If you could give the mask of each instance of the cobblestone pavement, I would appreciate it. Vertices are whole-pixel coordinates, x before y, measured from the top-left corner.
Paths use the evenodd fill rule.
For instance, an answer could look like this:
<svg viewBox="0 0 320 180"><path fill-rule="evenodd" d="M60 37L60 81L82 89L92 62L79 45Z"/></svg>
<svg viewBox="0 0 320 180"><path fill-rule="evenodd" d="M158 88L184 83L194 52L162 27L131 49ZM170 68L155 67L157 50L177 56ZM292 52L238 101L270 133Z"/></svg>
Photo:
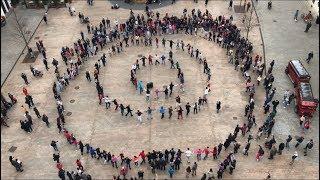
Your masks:
<svg viewBox="0 0 320 180"><path fill-rule="evenodd" d="M244 82L240 73L233 70L233 66L228 64L224 49L199 37L183 35L168 35L164 37L175 40L181 39L199 48L206 55L209 65L212 65L212 86L213 90L209 96L209 105L197 115L191 115L182 121L177 121L175 116L170 120L166 118L161 120L158 113L154 113L154 119L150 122L144 117L142 125L137 126L136 118L125 118L111 110L105 110L104 106L98 106L95 87L86 81L84 74L85 69L92 71L94 64L103 52L99 52L97 56L91 58L82 66L80 76L62 93L65 109L73 114L66 118L66 127L74 134L76 138L117 154L123 152L131 156L136 155L142 149L149 151L153 149L178 148L184 151L188 146L192 149L210 147L224 141L228 134L233 131L235 126L244 122L243 112L247 99ZM57 170L52 159L52 149L50 145L51 140L58 140L61 159L65 169L69 171L76 170L75 159L80 158L84 165L85 171L91 174L93 178L110 178L120 171L86 156L81 156L75 147L68 145L63 136L58 134L55 123L57 113L52 93L51 86L55 78L53 68L46 72L42 78L38 79L31 77L31 73L27 64L22 64L20 59L7 81L2 88L3 93L10 92L18 96L18 104L8 113L10 128L1 128L1 179L49 179L57 178ZM287 3L292 7L283 7L278 9L275 2L271 13L267 12L265 2L258 2L257 9L265 43L267 60L276 59L275 72L277 92L277 98L281 101L283 92L287 88L292 88L290 81L283 73L284 67L289 60L296 57L304 58L312 46L315 53L312 66L306 66L310 73L316 76L320 70L315 67L318 65L319 53L317 49L318 30L315 24L307 35L303 32L305 25L301 22L296 23L289 21L295 9L305 4L295 2ZM297 149L300 156L298 160L291 168L288 164L295 149L285 150L282 156L276 156L275 160L271 161L264 157L261 162L255 162L255 154L258 149L258 144L263 144L265 140L253 141L248 157L244 157L241 153L236 156L238 163L233 175L223 175L227 178L237 179L242 178L261 179L267 177L265 172L270 171L272 178L279 179L317 179L319 175L319 145L319 127L317 122L318 116L317 112L311 129L305 136L314 138L315 146L311 153L306 157L302 156L303 149ZM104 89L111 97L132 105L134 110L145 110L148 104L144 101L145 97L137 93L129 82L129 69L139 54L157 54L168 53L168 48L142 47L125 47L125 52L110 58L106 67L102 69L100 77ZM77 17L70 17L66 9L50 9L48 16L48 25L41 25L35 34L43 40L49 58L55 57L63 69L65 68L60 55L60 48L66 45L71 46L73 42L80 38L80 30L86 33L86 27L80 24ZM174 50L174 56L179 62L185 74L186 86L186 91L181 94L182 102L193 101L204 92L204 82L205 78L199 65L186 54L180 50ZM20 72L26 72L32 83L27 87L41 113L45 112L52 124L51 128L47 128L41 120L34 119L34 132L27 134L20 128L19 120L23 118L20 108L24 101L22 90L24 85L20 76ZM116 19L120 22L125 21L129 14L129 9L109 10L110 2L96 1L94 7L89 7L84 0L72 3L77 11L81 10L95 25L104 17L108 17L113 24ZM301 134L298 125L298 118L291 108L287 110L280 109L277 115L274 131L277 143L281 142L287 134L297 135ZM172 70L167 65L142 69L137 75L144 80L150 80L154 82L155 87L160 88L171 81L176 81L176 71ZM203 2L195 4L191 1L178 1L174 6L164 6L157 9L160 13L180 14L186 6L190 12L192 8L206 10ZM214 15L228 15L233 14L235 22L243 29L241 22L243 15L227 10L228 2L224 1L209 2L208 9ZM216 172L219 162L229 154L226 150L218 160L212 160L200 161L197 179L211 167ZM255 25L249 35L249 39L254 43L255 53L261 54L262 50L259 27ZM257 124L261 124L265 119L262 112L263 92L262 88L257 89ZM7 157L12 154L23 161L25 169L23 173L16 173L14 168L10 164ZM174 105L174 100L170 99L166 101L161 96L159 100L152 100L151 107ZM318 98L319 86L316 81L319 77L312 76L312 84L314 93ZM182 169L173 176L184 180L186 164L182 163ZM218 99L222 102L222 110L220 114L215 114L215 103ZM142 164L147 179L155 178L146 166ZM41 57L33 64L45 72ZM157 177L163 179L168 177L166 172L157 172ZM9 153L8 149L12 146L18 147L14 153ZM246 139L238 137L243 149ZM135 175L139 168L133 168L129 176ZM272 16L277 17L277 26L272 20ZM296 31L288 36L287 30ZM142 13L142 10L135 10L134 13ZM253 133L257 132L257 127L253 127ZM305 42L301 51L301 42ZM69 103L73 98L76 103ZM36 40L31 40L34 45ZM76 86L81 87L77 91ZM175 91L174 96L179 93ZM255 16L253 21L257 21ZM32 111L32 116L36 117Z"/></svg>

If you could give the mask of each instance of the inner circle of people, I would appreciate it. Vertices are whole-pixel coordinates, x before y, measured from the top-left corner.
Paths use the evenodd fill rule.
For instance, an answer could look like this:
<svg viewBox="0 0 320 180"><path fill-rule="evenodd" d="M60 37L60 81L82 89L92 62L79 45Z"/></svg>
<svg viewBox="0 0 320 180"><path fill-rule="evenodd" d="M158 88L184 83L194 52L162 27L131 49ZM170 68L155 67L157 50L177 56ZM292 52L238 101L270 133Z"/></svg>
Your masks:
<svg viewBox="0 0 320 180"><path fill-rule="evenodd" d="M174 44L176 44L176 49L186 50L189 53L190 57L194 57L201 64L203 64L203 71L207 76L207 85L204 90L204 95L197 100L197 102L193 103L193 113L197 114L202 105L207 104L207 96L210 91L210 80L211 76L210 69L207 62L205 57L203 57L201 52L197 49L193 51L194 47L189 44L185 45L183 41L177 41L176 43L171 40L166 40L163 37L162 42L162 46L165 47L167 42L169 42L170 51L168 53L168 60L170 63L170 69L178 69L177 78L179 79L179 83L175 85L172 81L169 85L164 85L162 91L156 88L154 92L155 97L153 98L157 101L160 97L160 93L164 93L164 98L167 99L172 96L175 87L179 86L179 92L184 92L184 75L182 71L178 61L174 62L172 49ZM115 104L114 105L116 110L120 109L121 116L133 116L132 111L133 111L129 105L126 106L120 103L115 99L112 100L108 95L104 95L103 88L99 82L99 74L101 66L106 66L106 54L104 53L102 57L95 63L94 76L96 87L98 93L99 103L101 105L103 100L107 109L111 108L111 103ZM142 81L137 79L136 71L140 70L140 65L138 58L132 66L130 73L131 77L130 80L134 86L137 91L141 94L145 92L147 102L151 101L151 89L153 85L146 84L146 86L144 86ZM160 56L156 54L153 56L148 54L148 58L144 56L140 57L141 64L142 62L141 68L146 67L146 60L148 60L148 66L166 65L166 60L167 58L164 54ZM142 123L142 115L145 111L148 120L152 120L152 112L158 109L158 110L161 115L161 119L165 118L165 113L167 110L163 105L160 108L154 109L150 107L144 111L137 110L136 113L139 125ZM176 110L178 114L178 119L183 119L183 109L181 106L181 99L179 95L175 97L176 102L176 106L173 110L173 106L168 107L168 116L169 120L172 116L174 110ZM113 46L108 50L109 57L111 57L117 53L121 53L123 49L120 44L115 46L111 45ZM145 40L145 46L152 46L152 40L150 36L147 36ZM188 101L185 106L186 112L186 116L188 116L191 110L191 106ZM89 71L86 71L86 79L91 82L91 77ZM135 45L139 46L140 39L136 41L132 41L131 45ZM156 47L159 48L159 40L156 36L155 43ZM127 43L126 46L130 46Z"/></svg>
<svg viewBox="0 0 320 180"><path fill-rule="evenodd" d="M207 10L203 12L193 9L190 15L185 8L181 17L165 15L161 20L159 12L153 12L146 6L146 19L144 14L135 14L131 9L128 20L124 23L115 22L115 26L111 27L109 18L103 19L97 27L90 24L89 18L84 16L80 11L78 15L80 22L87 25L87 38L81 30L81 38L70 47L62 47L61 53L62 59L67 67L66 72L62 75L58 60L53 58L52 63L57 80L53 83L52 90L57 106L58 115L56 119L56 123L59 133L63 133L68 143L78 148L83 156L87 154L105 164L109 164L115 168L121 167L119 173L112 178L117 179L125 179L133 161L135 167L140 168L136 176L142 180L145 172L139 167L147 161L152 173L155 174L159 171L167 171L171 179L180 168L183 153L187 162L185 172L187 177L196 176L198 166L197 162L190 164L192 155L196 155L197 161L206 160L211 156L214 160L218 159L223 148L226 152L229 146L233 143L233 150L230 150L224 160L219 162L219 168L215 174L212 168L202 175L201 179L221 179L226 172L232 175L237 163L235 156L242 145L243 155L248 156L252 138L258 141L264 136L266 140L263 147L259 145L259 149L255 156L257 161L261 161L264 154L264 148L269 149L268 159L273 160L276 155L281 155L284 148L290 149L290 143L293 138L289 135L285 142L281 142L277 149L275 137L272 133L279 100L273 100L277 88L271 86L275 78L272 74L274 60L271 62L263 83L266 94L264 105L264 114L269 114L257 131L255 137L252 135L251 128L257 125L254 113L255 102L254 97L256 85L259 86L266 66L262 61L262 55L253 55L253 46L248 40L240 36L240 31L233 22L233 17L219 16L215 19ZM99 74L101 66L106 66L108 59L117 54L121 53L125 47L134 46L159 46L160 40L163 47L169 42L169 50L168 55L151 55L143 56L133 64L130 73L130 80L132 84L140 94L145 93L146 101L151 101L151 92L152 84L143 85L142 81L137 79L137 72L141 68L146 67L146 60L148 60L148 66L166 65L166 61L170 61L170 68L178 71L177 76L179 83L172 82L161 89L156 88L154 100L160 98L159 94L164 93L166 99L172 96L174 90L177 86L179 92L184 93L184 76L178 60L174 61L172 49L178 49L184 51L203 65L203 71L207 76L206 85L203 96L193 103L186 103L185 107L187 116L192 106L194 115L207 103L207 96L211 90L210 85L211 71L204 55L201 51L189 44L185 44L183 40L173 41L159 36L180 33L194 35L205 34L201 36L211 43L216 43L226 50L229 64L234 66L234 70L241 71L246 83L245 91L249 94L248 103L244 109L244 116L247 117L247 122L236 126L233 133L230 133L224 143L211 147L197 148L193 150L187 148L184 152L179 149L154 150L149 152L142 150L139 154L132 157L123 153L117 155L94 145L77 140L74 135L65 126L66 122L64 116L66 111L61 98L61 94L69 84L79 76L79 71L84 63L96 55L98 51L102 51L110 44L111 46L95 64L93 76L98 94L99 104L105 103L106 109L111 108L112 102L115 110L119 109L122 116L133 116L130 105L125 105L103 93L103 88L99 82ZM66 171L61 161L57 141L52 140L51 145L54 151L53 157L58 171L58 176L64 180L66 175L69 179L91 179L91 175L87 174L79 158L75 162L77 171ZM22 87L25 98L25 103L34 110L36 116L41 119L49 129L51 125L48 117L45 113L41 115L26 87ZM174 108L178 114L178 119L183 119L183 109L179 94L176 98L175 108L170 107L166 108L162 106L157 109L163 119L168 110L168 118L172 118ZM28 133L32 132L33 119L28 110L22 104L21 108L27 120L20 121L22 129ZM39 52L43 55L43 61L46 71L50 70L46 55L46 50L41 40L36 43ZM296 136L295 151L288 164L293 165L298 155L298 147L304 140L304 136ZM139 125L142 121L142 114L146 111L147 119L152 120L152 112L156 110L148 106L147 110L137 110L136 113ZM23 171L22 162L10 155L9 160L19 173ZM304 117L299 121L304 133L309 129L310 120ZM283 101L284 107L289 106L293 99L292 93L287 91ZM3 100L6 107L12 106L18 102L12 94L8 93L11 103ZM313 142L311 138L306 144L303 150L305 157L313 146ZM43 73L30 65L31 74L37 77ZM248 134L245 144L240 143L236 136L241 131L242 139ZM26 86L30 84L26 74L22 72L21 76ZM7 117L6 111L2 111L1 123L9 127L3 119ZM216 104L216 112L219 113L222 104L219 100ZM91 73L87 70L85 74L87 80L91 82ZM73 15L73 8L69 8L69 13ZM270 179L270 173L267 171L267 178ZM256 83L251 79L256 76ZM92 0L87 1L92 6ZM272 110L270 113L270 105L272 105Z"/></svg>

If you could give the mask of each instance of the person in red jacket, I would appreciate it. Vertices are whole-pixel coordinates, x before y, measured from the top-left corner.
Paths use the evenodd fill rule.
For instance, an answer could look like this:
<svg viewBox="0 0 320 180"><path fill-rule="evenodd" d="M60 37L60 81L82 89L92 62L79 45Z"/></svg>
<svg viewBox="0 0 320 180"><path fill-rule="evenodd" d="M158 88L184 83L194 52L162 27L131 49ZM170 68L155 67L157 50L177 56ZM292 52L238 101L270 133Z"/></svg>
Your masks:
<svg viewBox="0 0 320 180"><path fill-rule="evenodd" d="M208 156L209 154L209 147L206 147L203 151L205 155L203 159L205 160Z"/></svg>
<svg viewBox="0 0 320 180"><path fill-rule="evenodd" d="M71 144L71 137L70 133L66 130L64 133L64 135L68 142Z"/></svg>
<svg viewBox="0 0 320 180"><path fill-rule="evenodd" d="M126 178L125 177L128 171L127 167L123 166L122 167L120 171L120 175L122 175L125 180Z"/></svg>
<svg viewBox="0 0 320 180"><path fill-rule="evenodd" d="M245 136L246 131L247 127L246 123L244 123L244 124L241 128L242 136Z"/></svg>
<svg viewBox="0 0 320 180"><path fill-rule="evenodd" d="M135 156L134 155L133 160L135 165L138 166L139 157Z"/></svg>
<svg viewBox="0 0 320 180"><path fill-rule="evenodd" d="M17 100L12 94L8 93L8 95L11 100L12 104L14 104L18 101Z"/></svg>
<svg viewBox="0 0 320 180"><path fill-rule="evenodd" d="M180 105L177 109L178 115L178 119L180 119L180 116L182 120L183 118L183 114L182 116L183 110Z"/></svg>
<svg viewBox="0 0 320 180"><path fill-rule="evenodd" d="M213 149L212 154L213 152L213 159L217 159L217 148L216 145Z"/></svg>
<svg viewBox="0 0 320 180"><path fill-rule="evenodd" d="M76 161L76 165L79 166L77 167L83 171L83 167L81 162L78 158Z"/></svg>
<svg viewBox="0 0 320 180"><path fill-rule="evenodd" d="M59 170L59 171L63 169L63 166L60 162L56 164L56 166Z"/></svg>
<svg viewBox="0 0 320 180"><path fill-rule="evenodd" d="M26 97L28 94L28 92L26 88L24 86L23 89L23 93Z"/></svg>
<svg viewBox="0 0 320 180"><path fill-rule="evenodd" d="M78 145L78 141L76 139L73 134L71 134L71 138L70 138L73 145L77 146Z"/></svg>
<svg viewBox="0 0 320 180"><path fill-rule="evenodd" d="M197 161L200 161L201 159L202 150L200 149L199 149L195 150L195 151L197 159Z"/></svg>
<svg viewBox="0 0 320 180"><path fill-rule="evenodd" d="M145 163L145 158L146 156L144 150L142 150L139 155L142 159L141 165L143 163Z"/></svg>
<svg viewBox="0 0 320 180"><path fill-rule="evenodd" d="M149 62L149 65L153 65L152 56L150 54L148 58Z"/></svg>

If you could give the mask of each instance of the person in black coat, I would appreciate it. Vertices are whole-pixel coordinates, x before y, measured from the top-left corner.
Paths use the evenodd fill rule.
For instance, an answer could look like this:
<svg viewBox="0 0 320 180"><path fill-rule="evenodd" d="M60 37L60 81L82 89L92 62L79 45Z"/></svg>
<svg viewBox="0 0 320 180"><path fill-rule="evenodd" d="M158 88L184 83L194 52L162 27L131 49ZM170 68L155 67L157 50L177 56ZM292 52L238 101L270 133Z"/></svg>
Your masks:
<svg viewBox="0 0 320 180"><path fill-rule="evenodd" d="M219 113L219 111L221 108L221 102L219 101L217 101L216 105L217 113Z"/></svg>
<svg viewBox="0 0 320 180"><path fill-rule="evenodd" d="M304 149L304 156L308 156L307 155L308 148L310 151L313 147L313 140L311 139L306 145Z"/></svg>
<svg viewBox="0 0 320 180"><path fill-rule="evenodd" d="M279 144L278 153L280 156L282 153L283 148L284 150L285 144L283 142Z"/></svg>
<svg viewBox="0 0 320 180"><path fill-rule="evenodd" d="M41 118L41 116L37 108L35 106L33 109L35 113L38 118Z"/></svg>
<svg viewBox="0 0 320 180"><path fill-rule="evenodd" d="M56 160L58 164L60 162L59 159L60 161L60 156L58 152L57 154L53 154L53 159L55 162Z"/></svg>
<svg viewBox="0 0 320 180"><path fill-rule="evenodd" d="M312 25L311 21L309 21L306 26L306 28L304 32L306 32L307 33Z"/></svg>
<svg viewBox="0 0 320 180"><path fill-rule="evenodd" d="M226 139L226 140L223 145L225 149L226 150L229 146L231 142L230 139Z"/></svg>
<svg viewBox="0 0 320 180"><path fill-rule="evenodd" d="M181 161L179 157L177 157L174 162L174 166L175 170L179 170L180 168Z"/></svg>
<svg viewBox="0 0 320 180"><path fill-rule="evenodd" d="M43 17L44 22L47 24L47 13L45 13L45 15Z"/></svg>
<svg viewBox="0 0 320 180"><path fill-rule="evenodd" d="M295 148L296 148L303 142L304 138L305 137L300 136L302 137L298 137L296 138L297 144L296 142Z"/></svg>
<svg viewBox="0 0 320 180"><path fill-rule="evenodd" d="M273 110L275 113L276 111L276 109L279 104L279 101L277 100L273 101L272 100Z"/></svg>
<svg viewBox="0 0 320 180"><path fill-rule="evenodd" d="M79 141L78 145L79 143L79 148L81 152L81 155L83 155L84 147L83 143L81 142L83 141Z"/></svg>
<svg viewBox="0 0 320 180"><path fill-rule="evenodd" d="M245 147L244 151L244 155L248 156L248 152L250 147L250 142L248 142Z"/></svg>
<svg viewBox="0 0 320 180"><path fill-rule="evenodd" d="M69 179L69 180L73 180L73 176L72 175L68 170L67 173L66 173Z"/></svg>
<svg viewBox="0 0 320 180"><path fill-rule="evenodd" d="M221 142L218 146L218 150L217 155L219 155L222 149L223 144Z"/></svg>
<svg viewBox="0 0 320 180"><path fill-rule="evenodd" d="M308 64L309 62L310 64L310 61L313 57L313 52L312 50L309 54L308 52L308 56L306 60Z"/></svg>
<svg viewBox="0 0 320 180"><path fill-rule="evenodd" d="M16 159L11 162L11 163L16 169L16 171L21 172L23 171L22 166L22 162L18 161L18 159Z"/></svg>
<svg viewBox="0 0 320 180"><path fill-rule="evenodd" d="M47 127L49 127L50 123L49 124L48 118L45 113L44 115L43 113L42 120L42 121L46 123Z"/></svg>
<svg viewBox="0 0 320 180"><path fill-rule="evenodd" d="M58 175L61 180L65 180L66 179L65 176L65 170L61 169L60 169L58 173Z"/></svg>

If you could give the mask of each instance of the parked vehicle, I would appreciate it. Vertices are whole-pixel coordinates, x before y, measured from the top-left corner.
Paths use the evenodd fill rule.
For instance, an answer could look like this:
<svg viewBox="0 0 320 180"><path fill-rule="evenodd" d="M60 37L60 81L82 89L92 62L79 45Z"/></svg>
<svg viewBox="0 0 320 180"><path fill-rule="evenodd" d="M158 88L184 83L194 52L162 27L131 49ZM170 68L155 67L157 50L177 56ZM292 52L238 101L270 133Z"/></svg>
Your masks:
<svg viewBox="0 0 320 180"><path fill-rule="evenodd" d="M296 98L295 105L295 112L300 116L304 115L308 117L312 117L317 108L318 104L318 100L313 97L312 88L309 82L301 82L295 89L295 94Z"/></svg>
<svg viewBox="0 0 320 180"><path fill-rule="evenodd" d="M285 72L289 77L294 85L294 87L297 87L298 84L302 82L309 83L311 77L307 71L299 60L293 60L289 62L287 68L286 66Z"/></svg>

